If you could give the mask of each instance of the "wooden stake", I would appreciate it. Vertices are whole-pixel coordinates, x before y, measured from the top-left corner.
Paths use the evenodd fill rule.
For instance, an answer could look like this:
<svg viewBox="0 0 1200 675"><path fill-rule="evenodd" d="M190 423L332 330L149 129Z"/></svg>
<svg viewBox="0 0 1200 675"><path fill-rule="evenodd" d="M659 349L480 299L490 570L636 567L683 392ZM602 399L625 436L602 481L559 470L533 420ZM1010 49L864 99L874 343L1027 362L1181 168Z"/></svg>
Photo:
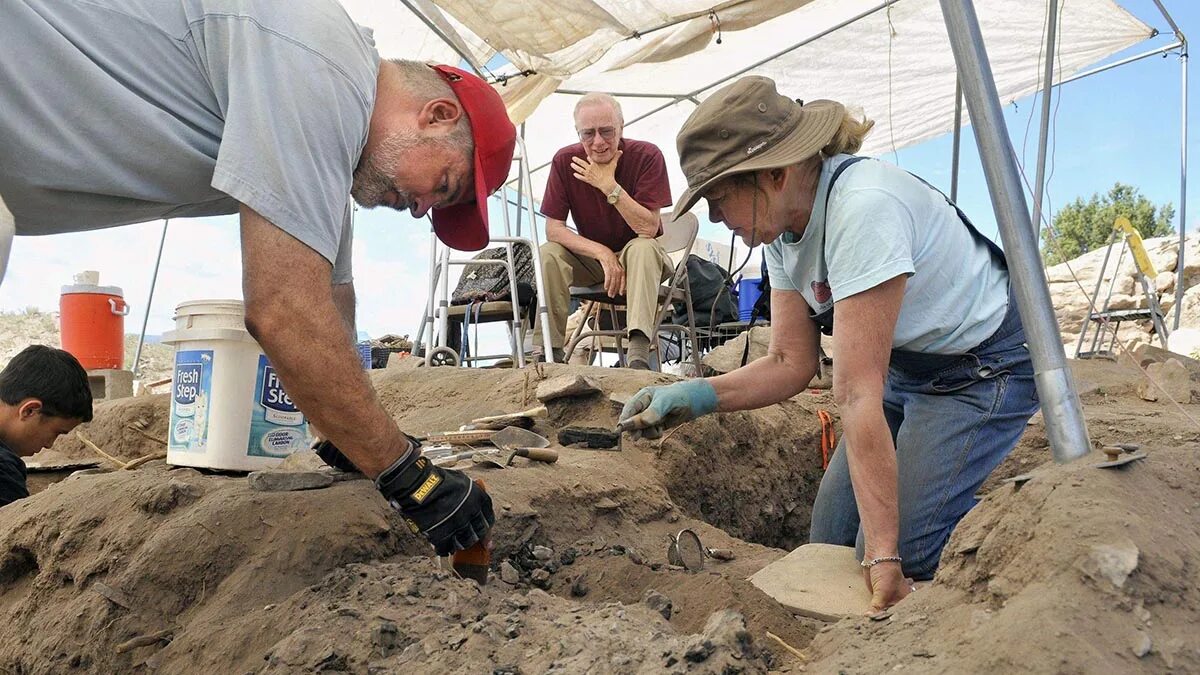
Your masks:
<svg viewBox="0 0 1200 675"><path fill-rule="evenodd" d="M769 631L766 631L766 636L774 640L775 641L790 653L804 661L808 661L808 657L804 653L788 644L782 639Z"/></svg>
<svg viewBox="0 0 1200 675"><path fill-rule="evenodd" d="M159 459L163 459L167 457L167 453L164 451L160 451L143 456L129 462L122 467L122 470L131 470L151 461Z"/></svg>
<svg viewBox="0 0 1200 675"><path fill-rule="evenodd" d="M116 465L120 468L126 468L126 463L108 454L86 437L77 429L74 434L86 445L95 452Z"/></svg>
<svg viewBox="0 0 1200 675"><path fill-rule="evenodd" d="M115 650L118 654L127 652L140 647L156 644L163 641L170 642L173 636L174 629L166 629L154 633L135 637L116 646Z"/></svg>

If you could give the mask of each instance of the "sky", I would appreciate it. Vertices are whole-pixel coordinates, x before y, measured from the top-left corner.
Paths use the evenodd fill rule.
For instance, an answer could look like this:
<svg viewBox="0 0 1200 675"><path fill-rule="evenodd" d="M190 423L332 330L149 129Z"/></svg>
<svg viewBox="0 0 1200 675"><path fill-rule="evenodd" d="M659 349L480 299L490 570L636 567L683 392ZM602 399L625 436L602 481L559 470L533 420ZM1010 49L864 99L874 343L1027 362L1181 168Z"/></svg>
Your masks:
<svg viewBox="0 0 1200 675"><path fill-rule="evenodd" d="M1180 203L1180 67L1177 53L1144 59L1055 89L1046 206L1050 213L1078 198L1105 192L1117 181L1133 185L1154 204L1173 203L1178 214ZM163 224L159 221L101 231L16 239L7 275L0 289L0 311L17 311L30 307L56 312L61 285L70 284L73 274L83 270L98 270L103 284L121 286L132 310L126 320L126 332L137 333L146 314L147 297ZM374 337L389 333L415 335L427 297L430 237L428 224L389 210L357 211L354 261L360 330ZM205 298L241 298L236 216L171 221L164 249L159 277L149 314L147 332L155 335L172 328L174 307L184 301ZM963 129L959 203L980 230L996 239L995 220L971 129ZM951 134L883 156L948 192L950 184ZM1033 183L1040 108L1035 95L1013 102L1003 102L1008 131ZM1185 35L1200 34L1200 4L1192 0L1164 0ZM1193 76L1189 100L1189 162L1200 168L1200 106L1194 105L1200 85ZM1150 0L1118 0L1121 5L1150 26L1168 34L1170 28ZM723 226L703 223L700 236L723 242L730 240ZM1187 232L1195 230L1200 220L1200 203L1188 203ZM1169 42L1164 36L1115 56L1113 60ZM494 198L491 205L493 223L500 222L500 207ZM630 126L626 133L636 138L636 126Z"/></svg>

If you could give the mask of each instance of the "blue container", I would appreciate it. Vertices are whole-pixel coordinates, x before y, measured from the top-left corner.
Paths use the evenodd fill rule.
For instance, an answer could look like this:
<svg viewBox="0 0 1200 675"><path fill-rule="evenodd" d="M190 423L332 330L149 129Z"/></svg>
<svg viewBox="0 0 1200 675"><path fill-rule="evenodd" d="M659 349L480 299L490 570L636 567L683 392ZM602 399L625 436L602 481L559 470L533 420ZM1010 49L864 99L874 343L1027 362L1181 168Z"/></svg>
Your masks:
<svg viewBox="0 0 1200 675"><path fill-rule="evenodd" d="M357 346L361 362L364 369L372 369L372 345L368 342L358 343Z"/></svg>
<svg viewBox="0 0 1200 675"><path fill-rule="evenodd" d="M738 299L739 319L742 321L749 321L754 307L761 295L761 279L748 279L742 278L738 284Z"/></svg>

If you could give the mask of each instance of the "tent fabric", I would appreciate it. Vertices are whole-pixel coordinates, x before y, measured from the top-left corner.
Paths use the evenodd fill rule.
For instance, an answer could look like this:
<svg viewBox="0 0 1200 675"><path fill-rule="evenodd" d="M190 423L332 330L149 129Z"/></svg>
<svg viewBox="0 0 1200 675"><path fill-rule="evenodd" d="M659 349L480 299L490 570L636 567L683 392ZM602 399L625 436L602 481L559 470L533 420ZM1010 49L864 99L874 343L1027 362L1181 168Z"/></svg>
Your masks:
<svg viewBox="0 0 1200 675"><path fill-rule="evenodd" d="M534 71L532 75L512 77L499 86L515 122L527 122L526 142L532 166L546 164L558 148L575 141L572 111L579 94L563 92L609 91L623 103L627 136L655 142L666 154L675 195L685 187L674 144L675 134L695 106L722 84L745 72L775 78L782 92L803 99L832 98L860 111L876 123L862 153L881 156L952 130L956 70L938 0L732 0L716 4L691 0L516 0L486 4L471 0L413 0L409 4L422 12L477 63L485 63L499 52L511 63L508 72ZM989 0L975 5L1002 104L1038 90L1043 68L1047 0ZM1063 79L1154 35L1153 31L1112 0L1060 0L1056 79ZM381 55L457 62L459 57L400 2L342 0L354 18L375 29ZM540 195L546 172L534 173L535 193Z"/></svg>

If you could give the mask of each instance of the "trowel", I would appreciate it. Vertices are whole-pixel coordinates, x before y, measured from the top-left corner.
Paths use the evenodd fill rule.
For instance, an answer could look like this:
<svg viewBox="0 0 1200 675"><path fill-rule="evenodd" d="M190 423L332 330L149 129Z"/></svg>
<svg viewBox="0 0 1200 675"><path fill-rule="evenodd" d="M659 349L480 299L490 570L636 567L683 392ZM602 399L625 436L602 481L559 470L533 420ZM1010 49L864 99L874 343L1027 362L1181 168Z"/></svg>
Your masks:
<svg viewBox="0 0 1200 675"><path fill-rule="evenodd" d="M552 463L558 460L558 451L546 448L551 444L548 439L536 433L516 427L510 426L496 432L490 439L497 449L477 451L472 458L473 462L503 469L509 467L515 457L524 457L531 460Z"/></svg>

